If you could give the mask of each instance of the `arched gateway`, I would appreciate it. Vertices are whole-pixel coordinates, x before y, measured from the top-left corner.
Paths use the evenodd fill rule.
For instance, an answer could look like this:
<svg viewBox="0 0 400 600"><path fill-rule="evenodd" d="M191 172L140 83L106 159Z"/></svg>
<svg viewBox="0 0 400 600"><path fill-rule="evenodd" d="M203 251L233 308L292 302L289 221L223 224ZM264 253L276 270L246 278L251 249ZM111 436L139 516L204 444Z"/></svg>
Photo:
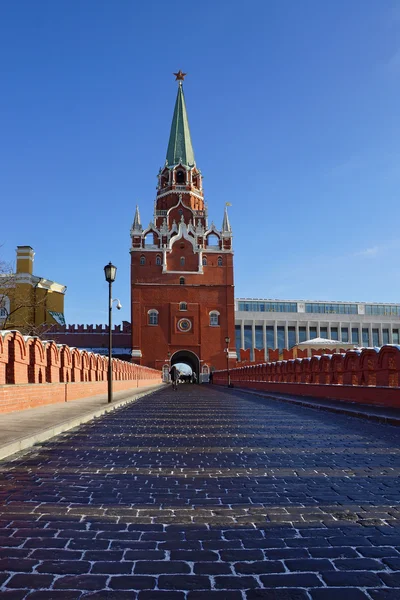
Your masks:
<svg viewBox="0 0 400 600"><path fill-rule="evenodd" d="M132 360L137 363L165 371L168 365L180 362L190 364L199 381L207 380L209 370L226 368L228 358L230 368L236 367L232 233L226 207L220 228L208 220L208 210L204 197L201 172L196 165L189 127L182 82L185 74L177 73L178 89L166 158L158 174L157 194L154 207L154 218L147 228L143 228L137 207L131 230L131 250Z"/></svg>
<svg viewBox="0 0 400 600"><path fill-rule="evenodd" d="M187 350L180 350L176 352L171 356L171 366L175 364L182 363L189 365L192 370L196 375L198 381L199 381L200 363L199 359L197 355L191 351Z"/></svg>

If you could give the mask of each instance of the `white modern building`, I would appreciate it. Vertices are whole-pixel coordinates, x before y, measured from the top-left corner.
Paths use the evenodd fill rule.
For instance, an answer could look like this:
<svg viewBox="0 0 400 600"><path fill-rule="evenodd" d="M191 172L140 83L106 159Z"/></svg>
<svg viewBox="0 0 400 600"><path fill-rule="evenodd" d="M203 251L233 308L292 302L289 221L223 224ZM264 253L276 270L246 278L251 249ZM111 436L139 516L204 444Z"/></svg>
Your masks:
<svg viewBox="0 0 400 600"><path fill-rule="evenodd" d="M239 356L239 348L250 349L254 356L254 348L265 349L265 359L268 360L268 349L289 349L302 342L318 337L331 339L362 346L379 346L390 343L400 344L400 304L332 301L259 299L239 298L235 300L235 314L236 348Z"/></svg>

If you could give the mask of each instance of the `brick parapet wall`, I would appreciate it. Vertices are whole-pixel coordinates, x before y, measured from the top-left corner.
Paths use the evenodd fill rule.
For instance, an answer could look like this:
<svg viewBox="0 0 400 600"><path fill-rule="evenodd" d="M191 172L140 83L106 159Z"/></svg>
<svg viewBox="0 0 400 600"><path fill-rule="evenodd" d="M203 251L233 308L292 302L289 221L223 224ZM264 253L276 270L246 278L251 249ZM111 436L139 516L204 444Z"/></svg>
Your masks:
<svg viewBox="0 0 400 600"><path fill-rule="evenodd" d="M66 326L54 326L49 330L43 331L43 337L49 340L53 340L58 344L66 345L72 347L91 349L101 348L108 349L108 336L109 328L105 325L77 325L73 324ZM131 323L124 321L122 325L115 325L112 330L113 348L131 348Z"/></svg>
<svg viewBox="0 0 400 600"><path fill-rule="evenodd" d="M52 341L43 342L37 338L23 336L17 331L0 331L0 413L9 412L46 404L51 404L106 393L107 389L108 358L96 354L57 344ZM162 382L162 372L117 359L112 359L113 387L115 391L127 390L150 385L156 385Z"/></svg>
<svg viewBox="0 0 400 600"><path fill-rule="evenodd" d="M386 345L380 348L368 348L357 350L350 350L344 353L315 355L311 358L301 358L249 365L230 370L230 382L235 386L292 394L344 400L389 406L400 408L400 345ZM227 370L214 372L213 383L227 385Z"/></svg>

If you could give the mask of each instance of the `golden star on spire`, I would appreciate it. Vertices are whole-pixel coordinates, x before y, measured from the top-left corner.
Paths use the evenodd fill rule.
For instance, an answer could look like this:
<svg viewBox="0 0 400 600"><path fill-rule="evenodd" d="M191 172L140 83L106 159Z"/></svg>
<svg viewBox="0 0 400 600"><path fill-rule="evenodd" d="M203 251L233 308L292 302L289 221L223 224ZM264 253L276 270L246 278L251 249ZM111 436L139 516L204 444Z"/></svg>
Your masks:
<svg viewBox="0 0 400 600"><path fill-rule="evenodd" d="M188 73L183 73L180 69L177 73L173 73L176 77L176 81L184 81L184 79L187 74Z"/></svg>

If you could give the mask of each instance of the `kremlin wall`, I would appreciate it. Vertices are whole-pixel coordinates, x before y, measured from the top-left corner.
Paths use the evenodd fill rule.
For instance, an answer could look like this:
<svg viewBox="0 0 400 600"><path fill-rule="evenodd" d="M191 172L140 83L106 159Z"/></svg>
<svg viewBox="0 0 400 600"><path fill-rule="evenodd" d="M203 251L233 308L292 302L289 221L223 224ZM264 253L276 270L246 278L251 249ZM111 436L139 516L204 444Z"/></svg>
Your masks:
<svg viewBox="0 0 400 600"><path fill-rule="evenodd" d="M44 405L61 403L107 393L107 380L108 358L89 352L83 351L63 345L58 345L53 341L43 342L37 337L22 336L18 331L0 331L0 414ZM161 372L156 370L119 360L113 358L112 365L114 392L161 384Z"/></svg>

